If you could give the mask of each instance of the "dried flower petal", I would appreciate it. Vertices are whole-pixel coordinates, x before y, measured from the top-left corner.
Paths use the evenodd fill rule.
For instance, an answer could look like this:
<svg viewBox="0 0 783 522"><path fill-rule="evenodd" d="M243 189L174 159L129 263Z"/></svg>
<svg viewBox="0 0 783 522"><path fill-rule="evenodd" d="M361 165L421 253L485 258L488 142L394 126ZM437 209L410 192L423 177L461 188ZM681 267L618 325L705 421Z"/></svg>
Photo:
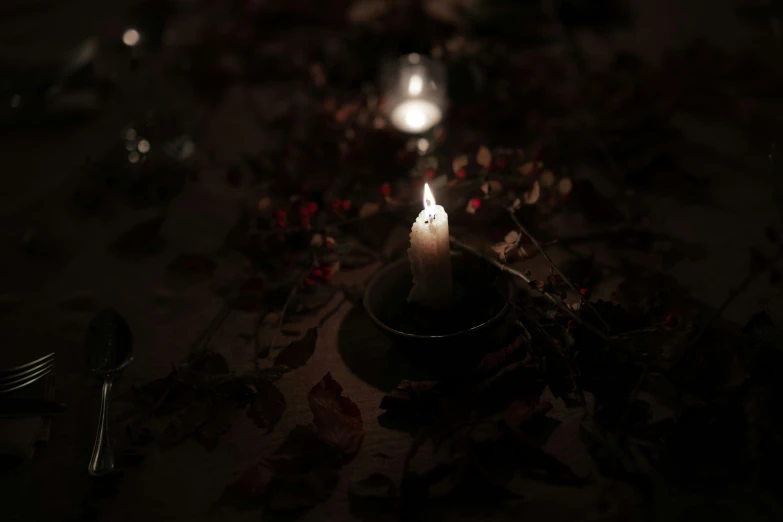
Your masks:
<svg viewBox="0 0 783 522"><path fill-rule="evenodd" d="M564 195L569 194L573 189L573 183L570 178L564 178L559 181L558 185L558 189L560 193Z"/></svg>
<svg viewBox="0 0 783 522"><path fill-rule="evenodd" d="M492 154L489 149L485 146L481 146L477 154L476 158L476 162L481 166L485 168L488 168L492 160Z"/></svg>
<svg viewBox="0 0 783 522"><path fill-rule="evenodd" d="M258 205L258 211L263 212L268 209L271 205L271 199L267 197L264 197L259 200Z"/></svg>
<svg viewBox="0 0 783 522"><path fill-rule="evenodd" d="M322 246L324 242L324 237L320 234L314 234L311 239L310 245L317 248Z"/></svg>
<svg viewBox="0 0 783 522"><path fill-rule="evenodd" d="M555 178L554 174L551 170L547 169L548 170L543 171L539 179L540 185L547 189L548 189L555 185Z"/></svg>
<svg viewBox="0 0 783 522"><path fill-rule="evenodd" d="M501 243L497 243L491 247L493 251L497 254L500 261L505 262L506 260L506 254L510 247L510 245L504 242L499 242Z"/></svg>
<svg viewBox="0 0 783 522"><path fill-rule="evenodd" d="M532 175L535 171L535 167L533 162L532 161L528 161L521 166L519 170L521 174L526 175Z"/></svg>
<svg viewBox="0 0 783 522"><path fill-rule="evenodd" d="M514 245L514 244L518 243L520 238L520 234L516 231L511 230L505 237L504 240L506 244Z"/></svg>
<svg viewBox="0 0 783 522"><path fill-rule="evenodd" d="M455 158L452 163L453 171L456 173L464 169L468 164L469 160L467 155L460 155Z"/></svg>
<svg viewBox="0 0 783 522"><path fill-rule="evenodd" d="M535 181L530 191L524 193L523 197L525 204L535 204L538 200L540 196L540 187L538 181Z"/></svg>

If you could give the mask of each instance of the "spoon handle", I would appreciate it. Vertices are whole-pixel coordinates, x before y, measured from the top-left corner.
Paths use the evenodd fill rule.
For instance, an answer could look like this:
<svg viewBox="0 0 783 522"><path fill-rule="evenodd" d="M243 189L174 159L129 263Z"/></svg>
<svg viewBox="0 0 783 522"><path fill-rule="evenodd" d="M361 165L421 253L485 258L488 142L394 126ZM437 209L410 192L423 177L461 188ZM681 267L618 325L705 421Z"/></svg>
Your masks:
<svg viewBox="0 0 783 522"><path fill-rule="evenodd" d="M111 397L112 380L108 378L103 381L101 400L101 406L99 415L98 428L91 457L88 468L89 473L94 476L102 475L114 471L114 459L108 426L109 422L109 413Z"/></svg>

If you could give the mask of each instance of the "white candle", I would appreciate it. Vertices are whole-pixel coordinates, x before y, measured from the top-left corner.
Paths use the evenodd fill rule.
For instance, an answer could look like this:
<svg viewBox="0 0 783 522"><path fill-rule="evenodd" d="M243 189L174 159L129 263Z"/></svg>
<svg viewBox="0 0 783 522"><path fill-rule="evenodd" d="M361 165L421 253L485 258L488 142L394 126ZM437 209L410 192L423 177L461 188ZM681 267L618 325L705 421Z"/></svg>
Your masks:
<svg viewBox="0 0 783 522"><path fill-rule="evenodd" d="M424 185L424 209L418 216L412 227L410 237L410 246L408 253L413 279L413 286L408 297L408 302L415 303L434 308L445 308L450 304L452 297L452 276L449 237L448 216L442 206L436 204L433 196L427 184Z"/></svg>

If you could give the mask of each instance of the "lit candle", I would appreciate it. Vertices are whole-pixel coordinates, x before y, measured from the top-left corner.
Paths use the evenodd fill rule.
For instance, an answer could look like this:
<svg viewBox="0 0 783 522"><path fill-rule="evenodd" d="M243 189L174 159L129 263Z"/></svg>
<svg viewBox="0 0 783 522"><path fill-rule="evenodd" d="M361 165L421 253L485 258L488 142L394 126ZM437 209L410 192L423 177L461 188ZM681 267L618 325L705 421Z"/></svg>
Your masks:
<svg viewBox="0 0 783 522"><path fill-rule="evenodd" d="M385 95L391 123L398 129L404 132L415 134L426 132L441 121L445 104L445 70L442 65L416 53L402 57L394 63L387 65L385 73Z"/></svg>
<svg viewBox="0 0 783 522"><path fill-rule="evenodd" d="M448 216L442 206L436 204L433 196L427 184L425 184L423 201L424 207L413 224L410 236L410 246L408 253L413 279L413 286L408 297L408 302L415 303L434 308L444 308L450 304L452 297L452 276L449 237Z"/></svg>
<svg viewBox="0 0 783 522"><path fill-rule="evenodd" d="M437 124L442 119L442 111L433 103L426 100L414 100L403 101L393 109L390 117L393 125L400 130L412 133L417 133L425 131Z"/></svg>

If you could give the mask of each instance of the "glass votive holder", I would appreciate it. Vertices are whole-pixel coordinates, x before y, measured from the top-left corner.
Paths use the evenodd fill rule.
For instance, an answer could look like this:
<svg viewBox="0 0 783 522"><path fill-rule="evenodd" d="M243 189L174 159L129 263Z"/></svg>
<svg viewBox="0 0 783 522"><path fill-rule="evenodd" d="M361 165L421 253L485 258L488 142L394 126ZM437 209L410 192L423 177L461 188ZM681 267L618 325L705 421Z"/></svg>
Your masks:
<svg viewBox="0 0 783 522"><path fill-rule="evenodd" d="M441 121L446 107L446 74L444 65L418 53L411 53L385 64L382 71L382 88L386 111L393 126L404 133L420 134L429 130Z"/></svg>

